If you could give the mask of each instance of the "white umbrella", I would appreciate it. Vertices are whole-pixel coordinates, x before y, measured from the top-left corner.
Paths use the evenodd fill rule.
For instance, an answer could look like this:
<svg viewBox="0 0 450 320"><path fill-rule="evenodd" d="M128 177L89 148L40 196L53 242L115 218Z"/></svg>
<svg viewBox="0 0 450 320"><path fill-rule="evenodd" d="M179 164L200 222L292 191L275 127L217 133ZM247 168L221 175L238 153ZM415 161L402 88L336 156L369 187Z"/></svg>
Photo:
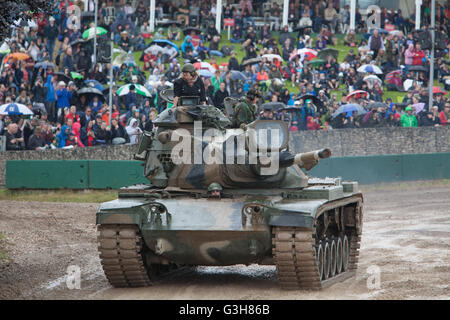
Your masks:
<svg viewBox="0 0 450 320"><path fill-rule="evenodd" d="M9 104L5 104L0 106L0 114L3 115L33 115L34 113L26 106L22 104L15 103L11 103Z"/></svg>
<svg viewBox="0 0 450 320"><path fill-rule="evenodd" d="M266 54L261 56L263 57L261 58L266 58L271 61L273 61L273 59L276 59L280 61L281 62L283 62L283 60L281 56L274 54Z"/></svg>
<svg viewBox="0 0 450 320"><path fill-rule="evenodd" d="M375 65L369 64L367 64L362 66L357 69L358 72L367 73L371 72L374 73L379 74L383 74L381 68Z"/></svg>
<svg viewBox="0 0 450 320"><path fill-rule="evenodd" d="M156 45L152 45L145 50L145 53L149 53L149 52L154 55L157 55L159 51L160 52L164 53L164 48L160 46L155 44Z"/></svg>
<svg viewBox="0 0 450 320"><path fill-rule="evenodd" d="M369 85L371 89L373 87L375 82L378 82L381 86L382 84L382 80L378 77L374 75L369 75L365 77L364 76L363 81L366 81Z"/></svg>

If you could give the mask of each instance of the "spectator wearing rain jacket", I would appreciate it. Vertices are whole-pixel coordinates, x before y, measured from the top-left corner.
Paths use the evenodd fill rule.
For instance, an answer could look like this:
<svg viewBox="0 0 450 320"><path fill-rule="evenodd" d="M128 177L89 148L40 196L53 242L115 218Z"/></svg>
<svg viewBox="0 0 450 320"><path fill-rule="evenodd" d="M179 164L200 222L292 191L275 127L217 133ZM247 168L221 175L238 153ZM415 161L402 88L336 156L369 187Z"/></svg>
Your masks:
<svg viewBox="0 0 450 320"><path fill-rule="evenodd" d="M66 89L66 84L62 81L61 80L58 84L58 90L56 91L57 101L57 116L59 117L61 113L65 107L69 108L70 106L69 99L71 98L72 94L71 92Z"/></svg>
<svg viewBox="0 0 450 320"><path fill-rule="evenodd" d="M192 43L192 39L190 35L186 36L184 41L181 46L181 48L180 48L184 56L188 55L192 55L192 54L195 50L195 49Z"/></svg>
<svg viewBox="0 0 450 320"><path fill-rule="evenodd" d="M402 128L403 127L416 127L418 126L418 122L416 117L413 113L413 110L411 106L409 106L405 108L406 113L405 113L402 115L400 120Z"/></svg>

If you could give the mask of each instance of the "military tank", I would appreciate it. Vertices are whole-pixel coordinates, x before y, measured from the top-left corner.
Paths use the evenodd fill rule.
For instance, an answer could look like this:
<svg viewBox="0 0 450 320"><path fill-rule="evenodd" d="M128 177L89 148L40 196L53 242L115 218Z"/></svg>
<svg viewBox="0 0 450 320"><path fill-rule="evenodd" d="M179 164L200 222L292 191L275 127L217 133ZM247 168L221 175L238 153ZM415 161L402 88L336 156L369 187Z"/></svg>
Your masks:
<svg viewBox="0 0 450 320"><path fill-rule="evenodd" d="M289 132L284 122L260 120L238 129L229 128L230 122L224 114L214 107L197 105L194 99L182 99L182 106L164 110L154 122L158 131L144 132L134 158L143 162L144 172L150 184L129 186L119 189L119 199L100 204L96 218L100 258L106 277L114 287L148 286L165 274L177 269L195 266L223 266L241 264L275 265L280 285L285 289L320 289L355 275L362 230L363 196L358 190L358 182L345 182L338 178L310 178L307 173L318 161L331 155L329 148L293 155L289 150ZM211 193L210 185L219 186Z"/></svg>

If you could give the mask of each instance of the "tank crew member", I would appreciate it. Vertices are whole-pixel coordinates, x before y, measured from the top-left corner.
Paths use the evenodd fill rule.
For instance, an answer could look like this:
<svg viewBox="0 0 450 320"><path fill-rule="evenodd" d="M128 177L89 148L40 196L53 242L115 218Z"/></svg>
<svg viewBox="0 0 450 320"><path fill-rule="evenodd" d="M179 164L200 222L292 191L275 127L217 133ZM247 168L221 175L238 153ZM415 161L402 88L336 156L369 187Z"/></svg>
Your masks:
<svg viewBox="0 0 450 320"><path fill-rule="evenodd" d="M221 185L215 181L208 186L208 197L213 198L221 198L223 189Z"/></svg>
<svg viewBox="0 0 450 320"><path fill-rule="evenodd" d="M193 64L187 62L183 67L181 77L174 81L174 96L173 105L177 107L179 98L185 96L198 96L201 104L206 104L206 96L204 84L200 77L199 77Z"/></svg>
<svg viewBox="0 0 450 320"><path fill-rule="evenodd" d="M234 127L237 128L241 127L241 126L252 122L256 119L255 114L257 109L255 104L258 99L260 95L258 91L254 89L250 89L247 93L246 98L241 98L239 103L235 106L233 116L232 122Z"/></svg>

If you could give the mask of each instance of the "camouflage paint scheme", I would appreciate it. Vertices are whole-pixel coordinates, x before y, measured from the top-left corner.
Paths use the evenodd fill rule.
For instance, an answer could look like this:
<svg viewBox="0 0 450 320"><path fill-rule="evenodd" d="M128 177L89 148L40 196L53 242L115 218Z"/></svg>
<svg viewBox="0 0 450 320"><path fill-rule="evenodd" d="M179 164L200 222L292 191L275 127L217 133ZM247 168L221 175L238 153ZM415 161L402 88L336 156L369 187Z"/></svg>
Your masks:
<svg viewBox="0 0 450 320"><path fill-rule="evenodd" d="M264 177L258 176L257 171L247 165L174 165L167 156L175 145L170 139L171 131L182 127L192 133L194 118L201 116L205 129L214 126L225 131L226 117L215 114L209 118L204 108L179 107L174 109L167 109L154 121L159 130L155 133L145 133L134 158L145 161L144 175L149 178L151 185L132 186L119 191L119 199L101 204L98 210L96 221L98 225L137 225L146 245L159 262L163 260L178 264L193 265L273 264L272 249L272 226L292 226L313 230L316 218L327 210L332 210L336 207L353 207L362 205L362 195L356 192L357 186L355 182L341 183L340 179L312 180L300 168L311 169L319 160L319 151L297 155L287 155L286 165L275 175ZM208 198L207 187L210 182L218 182L224 187L223 198ZM347 224L358 226L349 213ZM190 177L196 169L200 174ZM232 131L227 129L228 137Z"/></svg>

